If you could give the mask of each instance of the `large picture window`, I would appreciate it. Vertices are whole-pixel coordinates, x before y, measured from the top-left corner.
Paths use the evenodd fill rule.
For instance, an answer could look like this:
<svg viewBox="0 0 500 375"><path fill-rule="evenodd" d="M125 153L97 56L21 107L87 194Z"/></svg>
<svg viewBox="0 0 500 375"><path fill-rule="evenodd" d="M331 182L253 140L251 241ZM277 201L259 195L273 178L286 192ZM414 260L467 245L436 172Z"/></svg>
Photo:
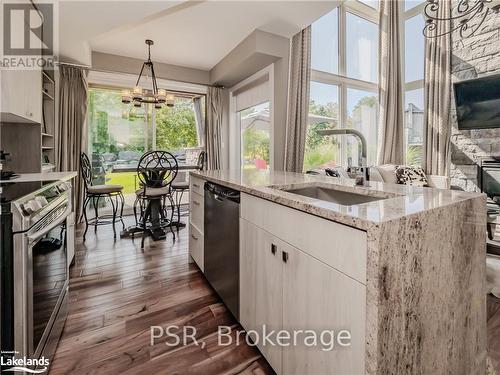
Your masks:
<svg viewBox="0 0 500 375"><path fill-rule="evenodd" d="M145 152L153 150L164 150L173 153L177 158L179 163L195 164L199 153L202 149L200 129L197 119L201 114L204 118L204 96L194 95L187 93L176 96L174 107L164 106L160 109L156 109L151 105L147 104L140 107L135 107L131 104L126 105L121 102L121 90L93 87L89 88L88 106L88 152L92 162L93 170L94 184L122 184L127 206L131 206L135 198L135 191L139 188L135 169L141 156ZM196 113L195 104L196 100L202 101L198 109L201 113Z"/></svg>
<svg viewBox="0 0 500 375"><path fill-rule="evenodd" d="M312 24L311 82L309 116L304 161L304 171L320 168L326 168L339 165L360 165L358 140L351 136L320 136L318 130L333 128L351 128L361 131L367 140L368 146L367 164L376 163L378 104L377 86L378 58L378 1L353 1L344 3Z"/></svg>
<svg viewBox="0 0 500 375"><path fill-rule="evenodd" d="M423 8L426 2L419 0L406 0L403 12L404 48L402 48L403 54L405 85L405 135L406 163L412 165L421 165L422 161L423 133L424 103L424 69L425 47L424 37L422 31L425 25L423 13Z"/></svg>

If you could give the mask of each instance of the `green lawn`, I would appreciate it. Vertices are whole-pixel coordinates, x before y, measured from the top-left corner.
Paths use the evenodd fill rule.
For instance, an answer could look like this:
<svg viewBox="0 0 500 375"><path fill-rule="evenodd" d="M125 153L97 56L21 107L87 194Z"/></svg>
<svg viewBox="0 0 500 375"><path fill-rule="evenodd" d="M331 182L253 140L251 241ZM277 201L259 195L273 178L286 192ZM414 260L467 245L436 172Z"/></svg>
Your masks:
<svg viewBox="0 0 500 375"><path fill-rule="evenodd" d="M121 172L119 173L110 173L106 174L106 184L111 185L121 185L124 187L123 192L125 195L134 193L137 188L135 184L139 184L137 177L137 172Z"/></svg>

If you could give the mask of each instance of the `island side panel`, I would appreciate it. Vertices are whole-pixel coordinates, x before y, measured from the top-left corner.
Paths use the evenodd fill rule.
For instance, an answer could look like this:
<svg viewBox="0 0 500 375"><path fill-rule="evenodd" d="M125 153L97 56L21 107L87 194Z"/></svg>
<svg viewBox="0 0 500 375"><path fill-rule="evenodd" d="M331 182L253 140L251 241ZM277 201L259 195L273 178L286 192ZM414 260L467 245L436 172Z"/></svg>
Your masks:
<svg viewBox="0 0 500 375"><path fill-rule="evenodd" d="M462 375L485 374L487 349L486 334L485 258L486 254L486 197L478 197L451 205L417 214L370 228L368 233L367 308L367 331L366 374L410 374L435 375L444 374Z"/></svg>

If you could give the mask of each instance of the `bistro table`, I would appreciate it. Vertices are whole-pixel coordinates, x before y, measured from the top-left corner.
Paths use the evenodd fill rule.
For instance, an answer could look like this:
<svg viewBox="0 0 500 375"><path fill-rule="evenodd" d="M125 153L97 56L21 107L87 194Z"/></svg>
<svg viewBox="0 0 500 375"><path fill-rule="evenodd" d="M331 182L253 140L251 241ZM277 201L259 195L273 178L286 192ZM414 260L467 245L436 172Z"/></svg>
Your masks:
<svg viewBox="0 0 500 375"><path fill-rule="evenodd" d="M165 238L166 234L160 223L160 213L161 205L155 201L151 206L151 220L150 218L151 226L151 235L154 241L160 240ZM113 167L112 173L135 172L137 171L137 165L118 165ZM142 232L142 229L138 226L135 225L128 228L121 232L120 236L121 238L130 236L138 232ZM182 171L195 170L199 169L199 166L195 164L178 164L178 171ZM176 228L186 227L186 224L179 221L173 221L168 224L168 226L178 227Z"/></svg>

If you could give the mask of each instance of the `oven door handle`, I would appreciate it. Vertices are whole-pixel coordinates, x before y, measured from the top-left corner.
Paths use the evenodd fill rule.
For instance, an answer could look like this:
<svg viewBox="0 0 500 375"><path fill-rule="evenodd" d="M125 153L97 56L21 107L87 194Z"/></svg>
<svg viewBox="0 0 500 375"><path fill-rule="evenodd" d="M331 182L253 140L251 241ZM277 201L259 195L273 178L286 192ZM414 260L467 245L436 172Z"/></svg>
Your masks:
<svg viewBox="0 0 500 375"><path fill-rule="evenodd" d="M67 216L72 212L72 207L70 203L68 203L67 207L63 214L55 221L46 227L28 236L28 239L29 243L33 243L59 225L66 220Z"/></svg>

